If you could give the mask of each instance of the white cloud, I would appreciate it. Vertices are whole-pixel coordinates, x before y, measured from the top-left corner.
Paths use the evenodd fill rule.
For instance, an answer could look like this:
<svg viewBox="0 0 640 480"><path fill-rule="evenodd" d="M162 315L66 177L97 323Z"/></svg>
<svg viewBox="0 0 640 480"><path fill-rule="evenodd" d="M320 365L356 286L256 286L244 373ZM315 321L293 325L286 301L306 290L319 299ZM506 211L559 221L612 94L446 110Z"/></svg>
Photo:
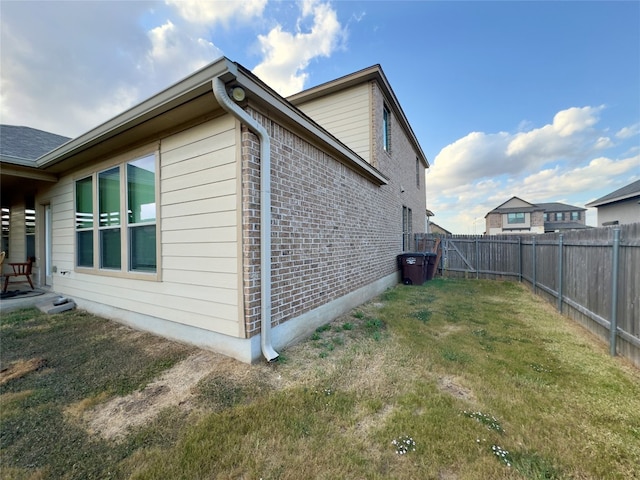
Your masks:
<svg viewBox="0 0 640 480"><path fill-rule="evenodd" d="M200 37L189 35L189 29L176 27L170 19L165 24L151 29L148 33L151 45L148 55L149 68L156 73L160 72L160 77L177 79L190 73L205 65L221 55L221 51L212 43Z"/></svg>
<svg viewBox="0 0 640 480"><path fill-rule="evenodd" d="M449 230L459 233L482 233L485 225L477 219L514 195L532 202L547 202L558 201L581 206L589 201L584 192L602 191L618 183L621 178L629 178L640 174L640 156L636 148L615 156L603 155L604 151L619 146L604 133L607 129L598 128L599 113L604 107L583 107L564 110L555 115L552 123L536 128L522 122L518 129L529 127L529 131L491 133L473 132L443 148L436 157L427 179L428 205L436 214L435 221ZM621 140L631 129L615 136Z"/></svg>
<svg viewBox="0 0 640 480"><path fill-rule="evenodd" d="M277 25L268 34L257 36L264 59L253 69L254 73L283 96L295 93L303 89L308 76L304 71L312 59L319 57L328 57L339 47L344 31L337 17L337 13L330 4L315 0L304 0L301 5L301 16L298 20L295 33L284 31L282 25ZM312 17L313 23L308 31L303 31L302 24L308 17Z"/></svg>
<svg viewBox="0 0 640 480"><path fill-rule="evenodd" d="M473 132L442 149L436 157L432 169L432 180L437 187L446 188L453 184L462 184L479 179L507 175L515 175L537 171L548 165L563 161L574 163L581 160L591 152L611 146L610 140L592 127L598 122L598 114L604 107L589 107L577 108L573 107L559 112L554 117L553 122L542 127L518 132L513 134L505 132L493 133ZM520 129L526 124L521 123Z"/></svg>
<svg viewBox="0 0 640 480"><path fill-rule="evenodd" d="M616 133L615 136L620 139L626 139L640 134L640 123L636 123L636 124L623 128Z"/></svg>
<svg viewBox="0 0 640 480"><path fill-rule="evenodd" d="M246 21L262 15L267 4L267 0L219 0L215 1L207 0L167 0L166 3L176 8L181 17L193 24L200 24L210 26L218 23L226 25L232 20Z"/></svg>

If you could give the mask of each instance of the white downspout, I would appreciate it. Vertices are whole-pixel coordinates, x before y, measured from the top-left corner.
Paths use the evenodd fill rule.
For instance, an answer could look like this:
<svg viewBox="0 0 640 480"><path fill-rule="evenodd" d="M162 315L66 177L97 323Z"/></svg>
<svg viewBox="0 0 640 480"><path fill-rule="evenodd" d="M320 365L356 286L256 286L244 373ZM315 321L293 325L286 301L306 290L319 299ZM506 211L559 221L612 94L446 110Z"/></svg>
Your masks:
<svg viewBox="0 0 640 480"><path fill-rule="evenodd" d="M225 83L217 76L212 81L213 92L221 107L230 113L243 123L247 125L249 129L259 137L260 143L260 206L261 210L260 219L260 230L261 238L260 242L261 288L261 351L266 360L270 362L278 358L279 354L275 351L271 343L271 183L270 160L270 140L269 135L265 128L230 99L227 93Z"/></svg>

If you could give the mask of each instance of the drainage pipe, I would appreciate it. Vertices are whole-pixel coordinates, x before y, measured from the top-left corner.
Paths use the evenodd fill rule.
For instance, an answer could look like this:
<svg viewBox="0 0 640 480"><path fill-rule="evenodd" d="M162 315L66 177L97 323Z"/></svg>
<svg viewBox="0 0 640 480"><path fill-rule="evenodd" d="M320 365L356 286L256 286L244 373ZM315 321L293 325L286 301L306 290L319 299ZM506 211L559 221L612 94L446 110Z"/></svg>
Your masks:
<svg viewBox="0 0 640 480"><path fill-rule="evenodd" d="M266 360L270 362L278 358L279 354L275 351L271 343L271 198L270 147L270 137L265 128L229 98L225 84L221 78L217 77L212 80L213 92L220 106L246 125L251 131L257 135L260 141L260 205L261 209L260 222L261 297L261 351Z"/></svg>

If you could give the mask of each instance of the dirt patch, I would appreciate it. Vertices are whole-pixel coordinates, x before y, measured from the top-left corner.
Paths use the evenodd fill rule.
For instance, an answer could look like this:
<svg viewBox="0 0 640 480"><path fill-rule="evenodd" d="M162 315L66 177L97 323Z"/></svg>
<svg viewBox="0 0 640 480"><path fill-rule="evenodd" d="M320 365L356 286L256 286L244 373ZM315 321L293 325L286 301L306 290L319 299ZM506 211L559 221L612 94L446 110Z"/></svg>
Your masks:
<svg viewBox="0 0 640 480"><path fill-rule="evenodd" d="M42 358L32 358L34 359L24 360L21 359L11 363L8 367L0 370L0 385L7 383L11 380L21 378L30 373L36 371L45 367L47 362Z"/></svg>
<svg viewBox="0 0 640 480"><path fill-rule="evenodd" d="M440 390L454 396L455 397L467 401L475 401L475 397L472 391L461 384L460 380L455 377L448 376L444 376L439 378L437 383Z"/></svg>
<svg viewBox="0 0 640 480"><path fill-rule="evenodd" d="M152 419L163 409L167 407L181 405L189 409L189 402L193 396L193 389L202 378L211 372L213 365L220 360L220 356L207 351L198 351L165 372L156 380L148 385L142 390L123 397L118 397L84 412L82 416L87 425L90 432L99 434L105 438L114 439L124 435L129 428L141 425Z"/></svg>

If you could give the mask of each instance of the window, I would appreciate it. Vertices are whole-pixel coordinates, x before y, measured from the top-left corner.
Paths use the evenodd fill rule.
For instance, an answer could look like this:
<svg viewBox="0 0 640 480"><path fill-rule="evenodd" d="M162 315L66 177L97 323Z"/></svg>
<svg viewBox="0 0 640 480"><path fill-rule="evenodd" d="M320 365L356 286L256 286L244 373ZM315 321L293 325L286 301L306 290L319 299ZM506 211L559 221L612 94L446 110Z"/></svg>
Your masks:
<svg viewBox="0 0 640 480"><path fill-rule="evenodd" d="M411 249L412 225L412 212L411 208L404 206L403 207L402 227L403 233L403 251L407 251Z"/></svg>
<svg viewBox="0 0 640 480"><path fill-rule="evenodd" d="M579 221L580 219L580 212L578 211L574 211L570 213L571 217L570 217L572 221Z"/></svg>
<svg viewBox="0 0 640 480"><path fill-rule="evenodd" d="M564 220L564 216L562 212L557 212L556 211L555 216L556 221L562 221Z"/></svg>
<svg viewBox="0 0 640 480"><path fill-rule="evenodd" d="M525 213L521 212L517 212L519 213L509 213L507 214L507 218L508 224L516 224L525 223Z"/></svg>
<svg viewBox="0 0 640 480"><path fill-rule="evenodd" d="M417 156L416 158L416 184L419 189L420 187L420 170L421 170L420 166L420 162Z"/></svg>
<svg viewBox="0 0 640 480"><path fill-rule="evenodd" d="M390 152L390 112L385 105L383 108L383 147L385 151Z"/></svg>
<svg viewBox="0 0 640 480"><path fill-rule="evenodd" d="M549 214L546 212L544 212L543 215L543 221L547 222L548 220L549 222Z"/></svg>
<svg viewBox="0 0 640 480"><path fill-rule="evenodd" d="M76 249L77 255L76 262L78 267L93 267L93 180L91 176L83 179L76 181L76 213L75 217L76 237Z"/></svg>
<svg viewBox="0 0 640 480"><path fill-rule="evenodd" d="M97 173L97 175L76 180L76 225L77 267L95 268L96 261L100 271L119 271L156 273L157 269L156 227L156 166L155 155L151 154ZM98 218L97 224L92 220Z"/></svg>
<svg viewBox="0 0 640 480"><path fill-rule="evenodd" d="M9 242L10 220L10 209L6 207L1 207L1 242L0 251L4 251L6 254L7 259L9 255Z"/></svg>

